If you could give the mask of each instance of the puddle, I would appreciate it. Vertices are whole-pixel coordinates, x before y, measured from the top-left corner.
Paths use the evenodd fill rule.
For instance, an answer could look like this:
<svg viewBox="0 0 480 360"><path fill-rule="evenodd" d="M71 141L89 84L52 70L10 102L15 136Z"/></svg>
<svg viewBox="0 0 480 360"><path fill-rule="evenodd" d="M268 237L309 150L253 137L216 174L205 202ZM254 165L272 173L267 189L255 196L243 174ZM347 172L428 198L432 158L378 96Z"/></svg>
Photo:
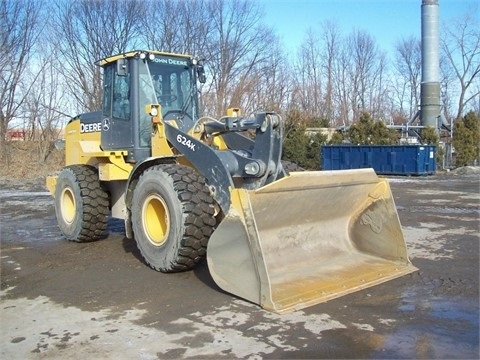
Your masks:
<svg viewBox="0 0 480 360"><path fill-rule="evenodd" d="M465 329L465 333L460 329L456 334L452 334L448 329L448 324L441 326L424 326L414 325L403 328L387 336L379 349L369 356L370 358L395 359L407 358L446 359L475 359L479 357L478 343L478 339L466 338L461 334L472 334L472 329Z"/></svg>
<svg viewBox="0 0 480 360"><path fill-rule="evenodd" d="M49 192L38 192L11 190L0 190L0 212L1 216L0 220L3 224L4 221L9 219L8 215L15 217L16 219L24 217L31 217L30 211L48 211L55 201Z"/></svg>
<svg viewBox="0 0 480 360"><path fill-rule="evenodd" d="M399 326L396 331L388 335L379 349L373 354L374 358L459 358L465 359L472 358L478 358L479 352L479 328L478 305L472 300L447 298L427 296L421 292L411 291L405 291L402 301L398 309L404 316L416 318L414 322L409 321L407 326Z"/></svg>
<svg viewBox="0 0 480 360"><path fill-rule="evenodd" d="M17 190L0 190L0 221L1 239L4 244L20 243L35 244L52 242L60 240L60 233L55 219L54 210L54 201L49 192L37 192ZM23 225L19 226L20 222Z"/></svg>

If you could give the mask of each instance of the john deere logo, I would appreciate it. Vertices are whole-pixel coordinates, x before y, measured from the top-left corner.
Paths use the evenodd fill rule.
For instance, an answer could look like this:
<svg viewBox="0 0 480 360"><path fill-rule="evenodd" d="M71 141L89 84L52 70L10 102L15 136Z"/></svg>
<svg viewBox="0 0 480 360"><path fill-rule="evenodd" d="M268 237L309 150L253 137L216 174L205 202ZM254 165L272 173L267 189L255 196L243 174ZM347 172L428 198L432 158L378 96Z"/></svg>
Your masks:
<svg viewBox="0 0 480 360"><path fill-rule="evenodd" d="M183 66L188 66L187 60L182 59L178 59L163 57L155 57L152 61L156 63L166 64L170 65Z"/></svg>
<svg viewBox="0 0 480 360"><path fill-rule="evenodd" d="M103 131L108 131L109 129L109 120L110 119L106 118L104 119L103 120L103 126L102 124Z"/></svg>
<svg viewBox="0 0 480 360"><path fill-rule="evenodd" d="M101 131L101 125L103 125L99 122L97 123L87 124L81 123L81 125L80 132L83 133L96 132Z"/></svg>

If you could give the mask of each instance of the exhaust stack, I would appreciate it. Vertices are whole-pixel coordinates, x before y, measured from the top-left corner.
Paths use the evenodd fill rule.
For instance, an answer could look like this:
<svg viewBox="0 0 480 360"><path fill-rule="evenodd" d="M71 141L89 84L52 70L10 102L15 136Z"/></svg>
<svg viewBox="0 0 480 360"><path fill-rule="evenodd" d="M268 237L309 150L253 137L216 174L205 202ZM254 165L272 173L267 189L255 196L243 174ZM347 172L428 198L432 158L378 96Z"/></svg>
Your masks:
<svg viewBox="0 0 480 360"><path fill-rule="evenodd" d="M440 127L440 87L439 54L439 7L438 0L422 0L421 15L422 49L422 71L420 115L420 121L422 126L430 126L438 130Z"/></svg>

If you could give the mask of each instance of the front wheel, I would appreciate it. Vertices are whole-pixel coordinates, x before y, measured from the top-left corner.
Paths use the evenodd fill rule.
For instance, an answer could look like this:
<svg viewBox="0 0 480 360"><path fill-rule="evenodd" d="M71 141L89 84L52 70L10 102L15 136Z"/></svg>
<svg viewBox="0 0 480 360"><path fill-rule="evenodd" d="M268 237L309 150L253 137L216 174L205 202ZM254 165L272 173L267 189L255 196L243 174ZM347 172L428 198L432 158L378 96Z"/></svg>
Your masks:
<svg viewBox="0 0 480 360"><path fill-rule="evenodd" d="M205 256L208 240L216 223L214 215L213 200L205 183L205 179L189 167L175 164L165 164L154 166L146 170L140 177L133 194L131 210L132 216L132 227L137 245L145 261L155 270L165 272L177 272L191 269Z"/></svg>

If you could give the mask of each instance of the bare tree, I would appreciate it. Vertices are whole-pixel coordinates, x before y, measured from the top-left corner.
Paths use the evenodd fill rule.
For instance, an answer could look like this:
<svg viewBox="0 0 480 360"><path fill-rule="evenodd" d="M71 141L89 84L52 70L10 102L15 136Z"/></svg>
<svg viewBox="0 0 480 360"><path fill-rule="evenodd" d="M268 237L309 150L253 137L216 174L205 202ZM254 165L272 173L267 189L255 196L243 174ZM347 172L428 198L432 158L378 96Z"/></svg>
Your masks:
<svg viewBox="0 0 480 360"><path fill-rule="evenodd" d="M179 4L185 2L182 0L176 2L171 0L148 0L146 3L147 8L155 9L155 14L159 15L153 18L148 16L142 17L142 29L140 36L149 49L170 52L180 52L182 45L182 38L179 36L182 25L181 18L184 14L182 12L178 12L180 6Z"/></svg>
<svg viewBox="0 0 480 360"><path fill-rule="evenodd" d="M421 41L412 36L398 41L395 47L395 60L394 65L396 82L395 92L398 94L398 104L400 112L405 114L408 119L412 119L415 115L419 107L420 103L421 64Z"/></svg>
<svg viewBox="0 0 480 360"><path fill-rule="evenodd" d="M160 14L152 22L152 18L147 16L142 18L143 22L142 30L140 36L143 42L150 49L176 53L189 54L201 57L205 53L208 42L208 35L212 26L208 16L207 0L149 0L146 4L147 8L155 9L155 14Z"/></svg>
<svg viewBox="0 0 480 360"><path fill-rule="evenodd" d="M363 31L354 30L347 39L347 44L351 58L349 69L351 84L350 100L353 119L357 120L365 111L370 113L373 118L381 117L380 111L383 98L385 84L383 83L386 64L386 59L385 55L377 46L373 38L367 33Z"/></svg>
<svg viewBox="0 0 480 360"><path fill-rule="evenodd" d="M52 31L58 44L63 61L61 69L70 93L82 111L93 111L99 109L101 105L101 96L102 92L100 67L94 65L95 61L114 54L123 52L135 47L140 27L139 14L147 14L143 3L138 0L80 0L72 2L58 0L56 8L56 18L54 18Z"/></svg>
<svg viewBox="0 0 480 360"><path fill-rule="evenodd" d="M42 70L37 80L31 90L25 102L25 114L27 115L28 133L31 139L35 141L39 161L44 163L53 148L53 142L58 139L64 124L64 120L70 117L63 112L69 110L68 103L69 97L65 91L64 84L58 74L59 60L54 51L46 51L44 55L40 55L38 61L42 64Z"/></svg>
<svg viewBox="0 0 480 360"><path fill-rule="evenodd" d="M312 117L322 118L324 106L324 94L325 92L323 83L325 79L323 71L321 43L319 38L314 30L311 27L306 33L305 37L299 48L295 70L295 81L294 100L300 110L309 112Z"/></svg>
<svg viewBox="0 0 480 360"><path fill-rule="evenodd" d="M5 137L9 126L18 114L33 84L24 82L26 73L34 53L37 44L37 40L42 29L42 2L35 0L3 0L0 4L0 32L1 32L0 43L0 154L5 155Z"/></svg>
<svg viewBox="0 0 480 360"><path fill-rule="evenodd" d="M334 97L337 108L338 116L336 123L339 125L347 125L353 121L350 105L351 82L352 80L350 76L351 60L349 49L345 41L342 41L336 60L334 63L333 75L334 91Z"/></svg>
<svg viewBox="0 0 480 360"><path fill-rule="evenodd" d="M456 74L447 57L443 50L440 54L440 77L441 75L440 84L441 86L440 91L442 110L444 117L449 120L454 120L458 111L458 102L456 98L457 88L457 78Z"/></svg>
<svg viewBox="0 0 480 360"><path fill-rule="evenodd" d="M479 88L480 78L480 28L479 7L478 4L462 16L449 22L445 29L445 33L441 40L441 46L444 55L456 76L458 83L458 110L456 114L456 119L461 118L467 105L472 102L478 102L477 98L480 94ZM453 89L450 85L450 96L453 96Z"/></svg>
<svg viewBox="0 0 480 360"><path fill-rule="evenodd" d="M243 97L242 107L254 111L275 111L280 113L288 107L292 90L292 80L290 67L285 53L277 38L272 45L273 49L266 61L258 66L255 72L256 76L249 76L250 80L249 88L245 90Z"/></svg>
<svg viewBox="0 0 480 360"><path fill-rule="evenodd" d="M338 26L332 21L325 21L322 25L322 32L321 36L323 40L323 49L322 53L323 65L326 78L325 93L325 106L324 117L333 125L335 121L335 108L333 96L333 86L334 82L333 79L335 62L339 52L339 47L341 39L341 34Z"/></svg>
<svg viewBox="0 0 480 360"><path fill-rule="evenodd" d="M229 1L223 0L210 0L208 4L209 20L212 24L212 29L209 38L209 46L207 50L207 68L211 77L211 89L214 93L215 102L208 106L211 113L219 115L224 113L228 107L241 105L244 97L251 88L250 83L252 78L256 76L261 65L267 63L272 51L272 44L274 44L274 37L272 31L261 22L261 10L255 2L248 0Z"/></svg>
<svg viewBox="0 0 480 360"><path fill-rule="evenodd" d="M366 92L369 84L369 77L373 64L375 50L372 38L367 33L356 30L354 30L347 39L347 46L351 55L350 60L349 73L352 80L351 85L352 90L350 94L351 109L353 113L353 117L354 121L358 119L360 115L367 110Z"/></svg>
<svg viewBox="0 0 480 360"><path fill-rule="evenodd" d="M293 95L292 97L293 105L303 112L308 118L315 119L323 123L327 122L332 124L336 123L336 117L338 113L334 98L335 66L338 60L342 38L338 27L333 21L326 21L320 24L319 30L311 28L307 31L304 39L299 48L298 54L295 66L295 74Z"/></svg>

